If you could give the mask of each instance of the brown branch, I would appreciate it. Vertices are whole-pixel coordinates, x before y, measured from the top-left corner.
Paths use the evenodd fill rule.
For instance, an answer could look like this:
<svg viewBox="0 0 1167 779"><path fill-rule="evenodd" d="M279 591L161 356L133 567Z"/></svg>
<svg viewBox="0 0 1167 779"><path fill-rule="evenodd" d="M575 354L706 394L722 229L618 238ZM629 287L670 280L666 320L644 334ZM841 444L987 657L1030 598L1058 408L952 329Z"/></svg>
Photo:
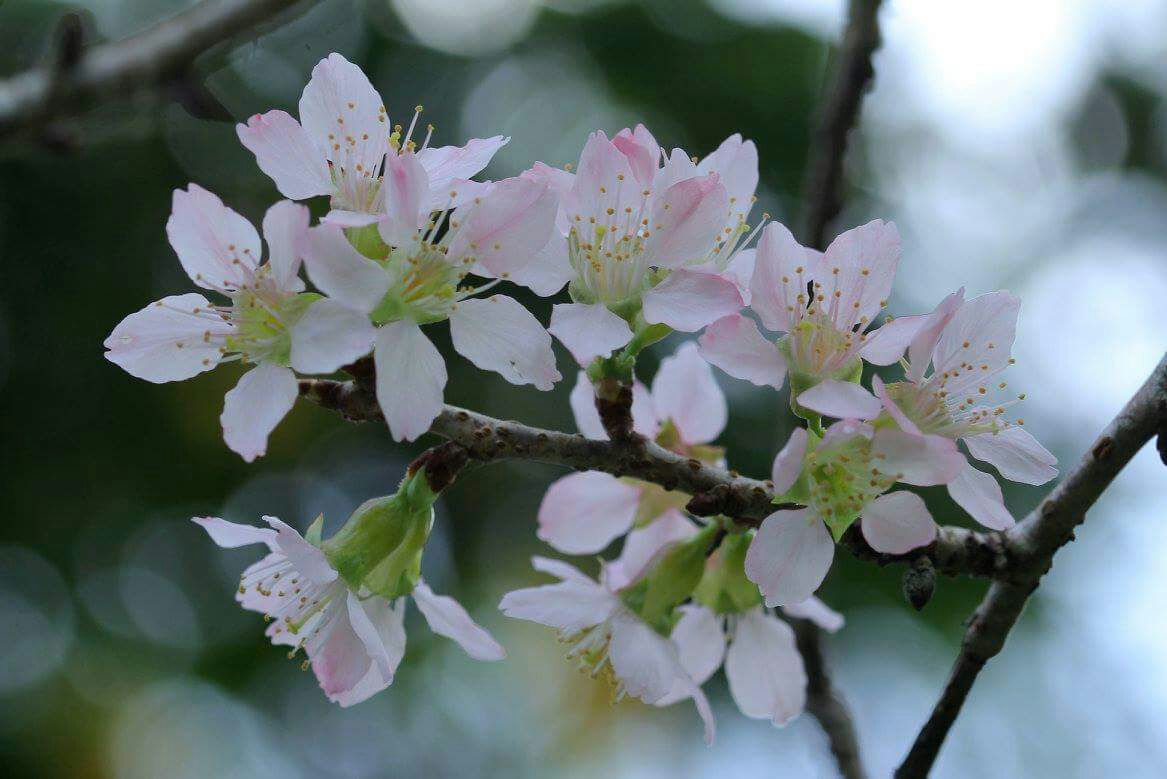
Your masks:
<svg viewBox="0 0 1167 779"><path fill-rule="evenodd" d="M579 435L533 427L515 421L501 420L447 404L432 424L430 432L462 445L472 459L482 462L510 459L541 461L581 471L596 470L635 478L698 497L689 506L701 515L725 514L746 525L757 526L770 513L789 506L773 503L773 485L674 453L650 441L637 437L625 441L591 440ZM924 552L931 557L939 574L987 577L998 574L1007 563L1007 555L995 537L956 527L942 527L934 544L905 555L882 555L871 549L857 532L845 537L845 545L856 557L882 564L909 563ZM338 411L351 421L383 421L383 415L367 382L300 379L300 395L322 407ZM351 368L361 373L363 363Z"/></svg>
<svg viewBox="0 0 1167 779"><path fill-rule="evenodd" d="M182 81L196 58L223 41L248 30L303 0L205 0L200 4L128 39L54 55L54 61L0 81L0 138L21 130L39 128L57 119L79 114L102 99L128 97L144 90L166 88ZM74 38L65 38L71 46Z"/></svg>
<svg viewBox="0 0 1167 779"><path fill-rule="evenodd" d="M842 206L841 187L843 168L848 135L857 122L863 96L874 75L872 57L881 42L877 15L882 0L852 0L849 6L848 20L838 57L838 65L820 112L803 185L804 220L801 233L804 244L822 249L827 224L840 212Z"/></svg>
<svg viewBox="0 0 1167 779"><path fill-rule="evenodd" d="M993 584L969 622L959 654L943 692L895 777L901 779L927 776L948 733L982 667L1001 650L1027 600L1051 565L1055 552L1074 538L1074 530L1120 471L1161 428L1167 418L1167 354L1148 379L1088 451L1034 512L1005 534L1004 543L1010 551L1009 566Z"/></svg>
<svg viewBox="0 0 1167 779"><path fill-rule="evenodd" d="M794 630L798 649L802 656L808 679L807 690L807 709L817 720L826 734L831 752L844 779L863 779L866 775L860 757L857 735L845 702L834 688L827 672L821 646L821 631L812 621L800 619L788 620Z"/></svg>

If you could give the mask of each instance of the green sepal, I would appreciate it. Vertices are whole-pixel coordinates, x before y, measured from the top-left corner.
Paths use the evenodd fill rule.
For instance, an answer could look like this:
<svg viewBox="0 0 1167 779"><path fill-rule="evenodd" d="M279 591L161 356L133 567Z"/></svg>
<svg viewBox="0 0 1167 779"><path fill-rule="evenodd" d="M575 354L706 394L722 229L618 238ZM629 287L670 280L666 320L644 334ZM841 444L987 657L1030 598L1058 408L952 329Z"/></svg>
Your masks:
<svg viewBox="0 0 1167 779"><path fill-rule="evenodd" d="M726 536L717 550L708 558L703 577L692 595L695 600L718 614L739 613L762 605L762 598L757 586L747 578L744 569L744 561L753 537L751 533L732 533Z"/></svg>
<svg viewBox="0 0 1167 779"><path fill-rule="evenodd" d="M720 523L712 523L706 526L693 537L669 550L652 569L644 579L646 587L642 606L637 612L645 621L654 626L664 624L675 608L691 596L704 574L706 557L721 532Z"/></svg>
<svg viewBox="0 0 1167 779"><path fill-rule="evenodd" d="M322 533L324 516L321 512L315 519L308 528L304 536L305 540L314 546L319 548L322 543Z"/></svg>
<svg viewBox="0 0 1167 779"><path fill-rule="evenodd" d="M351 589L358 592L363 588L387 598L395 598L410 593L419 579L421 556L433 524L435 494L427 484L424 467L404 479L395 495L368 500L357 509L339 531L322 544L322 548L331 563Z"/></svg>
<svg viewBox="0 0 1167 779"><path fill-rule="evenodd" d="M585 371L587 375L594 385L608 378L614 379L623 384L628 384L633 381L634 369L636 360L634 356L628 356L621 352L606 358L600 357L594 358Z"/></svg>
<svg viewBox="0 0 1167 779"><path fill-rule="evenodd" d="M838 543L847 530L860 516L860 511L841 516L835 514L830 517L824 517L824 521L830 531L835 542Z"/></svg>
<svg viewBox="0 0 1167 779"><path fill-rule="evenodd" d="M345 233L347 239L357 252L371 259L381 261L387 258L391 250L381 237L377 224L365 225L367 226L346 228Z"/></svg>

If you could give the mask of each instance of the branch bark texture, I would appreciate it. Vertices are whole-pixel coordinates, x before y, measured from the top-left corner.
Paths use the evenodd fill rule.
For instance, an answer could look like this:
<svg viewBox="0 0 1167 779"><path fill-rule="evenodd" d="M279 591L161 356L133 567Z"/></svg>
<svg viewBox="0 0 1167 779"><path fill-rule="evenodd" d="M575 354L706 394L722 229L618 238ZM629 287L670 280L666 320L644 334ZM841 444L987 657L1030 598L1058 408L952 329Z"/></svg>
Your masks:
<svg viewBox="0 0 1167 779"><path fill-rule="evenodd" d="M53 61L0 81L0 139L20 130L36 128L61 118L81 113L101 99L129 97L143 90L164 87L183 77L196 58L216 45L254 27L304 0L206 0L192 8L126 40L101 44L66 56L54 56Z"/></svg>

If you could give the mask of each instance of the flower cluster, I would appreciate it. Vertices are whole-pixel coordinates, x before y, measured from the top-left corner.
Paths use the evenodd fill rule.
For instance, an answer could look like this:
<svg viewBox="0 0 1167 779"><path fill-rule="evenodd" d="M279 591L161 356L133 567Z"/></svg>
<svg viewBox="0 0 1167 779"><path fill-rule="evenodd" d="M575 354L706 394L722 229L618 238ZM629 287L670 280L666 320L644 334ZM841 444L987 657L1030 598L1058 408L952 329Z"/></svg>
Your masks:
<svg viewBox="0 0 1167 779"><path fill-rule="evenodd" d="M938 531L922 497L905 487L945 485L954 503L992 531L1013 526L997 478L971 461L987 463L1008 480L1040 485L1056 475L1054 458L1007 411L1025 395L1002 399L1019 309L1017 298L999 291L966 300L961 288L928 314L892 318L884 314L901 253L896 227L878 220L842 233L822 252L799 245L788 229L764 216L750 224L759 172L755 144L734 134L703 159L664 149L644 126L588 136L577 165L558 170L539 162L511 179L474 181L509 138L472 139L463 146L432 147L433 126L419 127L420 105L406 124L392 124L381 98L360 69L334 53L316 66L299 102L299 118L274 110L238 125L238 137L285 198L268 209L260 231L196 183L174 193L167 238L198 292L167 296L126 317L105 340L106 357L133 375L156 383L183 380L235 359L250 367L225 397L221 419L225 443L249 462L265 453L270 434L295 403L301 375L330 375L371 354L376 399L393 439L413 441L428 431L442 409L447 366L426 331L447 321L454 351L512 383L550 390L561 378L551 340L554 335L580 366L569 400L581 435L603 441L613 429L599 411L613 386L626 401L632 443L649 441L700 466L726 467L727 451L715 443L727 423L728 405L710 366L759 386L788 390L797 425L772 464L775 511L756 526L732 516L695 517L685 510L691 496L650 482L593 471L571 473L550 485L537 514L537 536L563 554L597 555L619 541L619 554L601 561L596 579L565 562L536 556L533 567L559 581L509 592L499 604L505 615L555 628L581 667L610 681L616 694L661 706L692 699L712 741L715 723L702 685L722 666L740 712L784 725L805 708L807 677L790 622L803 619L834 632L844 620L814 596L829 570L836 544L853 525L875 551L899 555L930 544ZM404 606L411 597L433 631L454 640L475 660L501 660L506 652L455 600L432 593L421 576L421 558L433 524L433 504L459 467L436 456L415 461L394 495L368 500L327 540L319 517L304 535L272 516L262 528L195 517L220 547L265 544L269 553L243 572L236 598L243 608L266 615L268 639L304 656L328 698L347 707L390 686L405 651ZM662 360L649 388L636 377L639 352L674 332L701 333ZM566 294L545 325L511 296L487 293L503 283L525 286L541 297ZM328 211L314 225L305 201L326 196Z"/></svg>

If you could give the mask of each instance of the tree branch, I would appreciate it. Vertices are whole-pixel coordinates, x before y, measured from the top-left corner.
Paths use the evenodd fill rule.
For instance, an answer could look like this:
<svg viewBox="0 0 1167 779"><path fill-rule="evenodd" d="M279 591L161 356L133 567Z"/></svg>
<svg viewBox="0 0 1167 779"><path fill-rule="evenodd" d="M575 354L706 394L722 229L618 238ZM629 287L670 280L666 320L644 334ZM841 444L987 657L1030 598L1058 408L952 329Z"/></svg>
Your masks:
<svg viewBox="0 0 1167 779"><path fill-rule="evenodd" d="M706 515L725 514L744 524L756 526L767 516L784 505L774 505L772 483L746 477L675 453L638 436L624 441L591 440L579 435L533 427L514 421L502 420L446 404L429 431L464 446L472 459L482 462L510 459L539 461L564 466L578 471L595 470L651 482L668 489L702 497L694 513ZM965 575L988 577L998 574L1009 562L1004 548L995 537L956 527L942 527L934 544L904 555L882 555L871 549L857 532L845 537L845 544L857 557L883 565L911 561L923 553L932 558L938 572L951 576ZM360 381L301 379L299 385L301 396L325 408L337 411L351 421L383 421L374 391Z"/></svg>
<svg viewBox="0 0 1167 779"><path fill-rule="evenodd" d="M841 187L843 167L849 131L856 125L863 96L874 75L872 57L881 42L878 20L878 11L882 0L852 0L849 5L848 20L838 58L838 66L821 108L803 185L804 221L801 235L804 244L822 249L827 225L842 208Z"/></svg>
<svg viewBox="0 0 1167 779"><path fill-rule="evenodd" d="M126 40L107 43L79 51L69 59L54 55L54 62L34 68L0 82L0 139L20 130L40 127L57 119L81 113L102 98L130 96L144 89L164 87L181 80L197 57L218 44L256 25L303 0L205 0L192 8Z"/></svg>
<svg viewBox="0 0 1167 779"><path fill-rule="evenodd" d="M982 667L1002 649L1027 600L1051 566L1055 552L1074 538L1074 529L1084 521L1086 513L1127 463L1161 428L1167 419L1167 354L1148 379L1091 448L1034 512L1005 534L1005 543L1010 552L1010 565L993 584L969 622L959 654L942 694L896 775L897 779L908 779L927 776L948 733Z"/></svg>
<svg viewBox="0 0 1167 779"><path fill-rule="evenodd" d="M827 737L831 752L844 779L864 779L866 774L861 762L856 731L845 702L834 688L827 672L821 646L821 631L812 621L800 619L788 620L794 629L798 649L802 656L808 678L807 693L807 709L819 722Z"/></svg>

